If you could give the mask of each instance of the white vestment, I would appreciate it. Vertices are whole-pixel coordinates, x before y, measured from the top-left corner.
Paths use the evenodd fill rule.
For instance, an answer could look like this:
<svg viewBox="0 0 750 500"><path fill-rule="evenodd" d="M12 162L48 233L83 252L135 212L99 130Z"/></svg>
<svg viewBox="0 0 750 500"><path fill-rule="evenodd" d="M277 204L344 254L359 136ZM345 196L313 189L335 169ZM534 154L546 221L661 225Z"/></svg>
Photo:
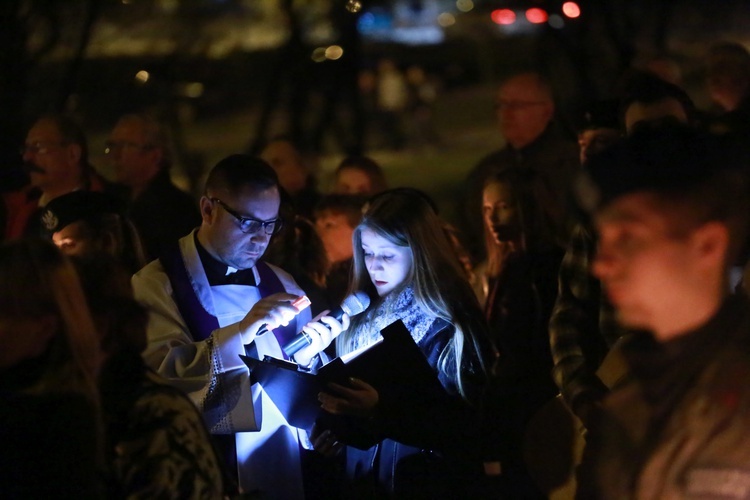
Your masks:
<svg viewBox="0 0 750 500"><path fill-rule="evenodd" d="M246 352L239 331L239 322L261 297L258 287L243 285L210 286L198 254L193 232L179 241L180 250L193 290L205 310L217 318L219 326L205 341L195 341L181 315L173 297L172 285L159 260L153 261L133 276L132 282L136 299L149 309L148 345L143 355L147 363L173 385L185 391L201 410L212 434L235 434L240 488L244 493L260 489L263 497L285 499L304 498L300 457L300 446L310 447L305 431L290 426L258 384L250 388L248 368L238 356ZM261 359L266 355L282 358L281 348L272 331L252 339ZM274 266L270 266L288 293L296 295L305 294L289 274ZM296 318L298 332L311 319L310 309L306 308ZM258 272L254 269L256 283L261 284Z"/></svg>

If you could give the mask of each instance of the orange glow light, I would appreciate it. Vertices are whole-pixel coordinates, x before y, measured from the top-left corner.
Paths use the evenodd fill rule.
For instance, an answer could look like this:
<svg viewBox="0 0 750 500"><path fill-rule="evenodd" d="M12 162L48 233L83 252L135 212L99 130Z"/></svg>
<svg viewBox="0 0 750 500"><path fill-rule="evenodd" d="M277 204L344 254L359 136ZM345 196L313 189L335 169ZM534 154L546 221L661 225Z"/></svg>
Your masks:
<svg viewBox="0 0 750 500"><path fill-rule="evenodd" d="M499 9L492 11L491 16L492 21L497 24L502 25L509 25L515 22L516 18L516 15L514 11L509 9Z"/></svg>
<svg viewBox="0 0 750 500"><path fill-rule="evenodd" d="M526 11L526 17L529 22L535 24L540 24L545 22L549 19L546 11L540 8L531 8Z"/></svg>
<svg viewBox="0 0 750 500"><path fill-rule="evenodd" d="M564 15L570 18L578 18L581 13L579 5L575 2L570 1L566 2L562 5L562 11Z"/></svg>

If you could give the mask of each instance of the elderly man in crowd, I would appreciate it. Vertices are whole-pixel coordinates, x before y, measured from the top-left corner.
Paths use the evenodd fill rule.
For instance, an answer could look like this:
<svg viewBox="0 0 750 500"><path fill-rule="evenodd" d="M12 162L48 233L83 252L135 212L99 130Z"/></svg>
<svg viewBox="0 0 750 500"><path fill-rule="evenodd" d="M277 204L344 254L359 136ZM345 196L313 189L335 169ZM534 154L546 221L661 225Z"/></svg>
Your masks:
<svg viewBox="0 0 750 500"><path fill-rule="evenodd" d="M537 200L549 222L551 232L562 242L566 241L571 226L570 199L571 181L578 167L578 149L574 141L564 139L554 123L555 109L551 85L541 74L533 72L521 72L510 76L500 85L495 102L496 115L500 131L507 146L483 158L467 177L463 215L467 246L477 258L483 252L482 245L481 193L484 181L492 171L513 168L521 169L533 178Z"/></svg>
<svg viewBox="0 0 750 500"><path fill-rule="evenodd" d="M4 194L6 218L4 239L11 239L31 235L41 235L43 231L40 217L46 204L57 197L76 190L104 190L106 182L94 171L88 161L88 148L85 136L79 125L68 117L60 115L49 115L39 118L29 130L21 150L24 165L29 174L30 183L22 189Z"/></svg>
<svg viewBox="0 0 750 500"><path fill-rule="evenodd" d="M114 127L106 144L106 152L112 162L116 181L124 185L128 191L127 196L130 201L130 216L140 235L147 255L152 258L158 257L163 249L170 243L174 242L200 224L200 217L193 197L176 187L170 178L171 154L166 134L162 125L150 116L143 114L131 114L121 117Z"/></svg>

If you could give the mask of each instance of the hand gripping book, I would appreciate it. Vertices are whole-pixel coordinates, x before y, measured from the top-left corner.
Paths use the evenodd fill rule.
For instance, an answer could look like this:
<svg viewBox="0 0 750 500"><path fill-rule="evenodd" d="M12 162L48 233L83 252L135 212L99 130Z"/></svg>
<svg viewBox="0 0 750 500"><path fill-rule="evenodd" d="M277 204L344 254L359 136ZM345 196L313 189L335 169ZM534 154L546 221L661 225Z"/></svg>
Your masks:
<svg viewBox="0 0 750 500"><path fill-rule="evenodd" d="M335 359L322 367L316 373L300 371L294 363L273 359L260 360L244 356L240 356L251 371L251 383L259 383L286 419L289 424L309 431L314 423L321 418L331 420L346 420L346 418L334 417L321 409L317 397L319 392L328 390L326 384L333 382L346 386L350 377L358 378L373 386L379 393L382 399L401 401L405 404L443 389L435 373L402 322L398 320L381 331L382 339L374 344Z"/></svg>

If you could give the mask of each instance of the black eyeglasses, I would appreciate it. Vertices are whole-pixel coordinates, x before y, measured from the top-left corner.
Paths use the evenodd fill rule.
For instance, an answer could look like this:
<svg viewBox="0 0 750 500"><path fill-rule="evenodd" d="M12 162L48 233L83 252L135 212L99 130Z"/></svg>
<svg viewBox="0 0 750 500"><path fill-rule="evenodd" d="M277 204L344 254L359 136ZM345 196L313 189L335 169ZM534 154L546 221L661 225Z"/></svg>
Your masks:
<svg viewBox="0 0 750 500"><path fill-rule="evenodd" d="M51 152L52 148L59 148L64 146L69 143L63 142L50 142L40 141L34 143L22 145L19 149L19 152L23 157L26 153L43 155Z"/></svg>
<svg viewBox="0 0 750 500"><path fill-rule="evenodd" d="M211 201L216 203L222 207L227 213L231 215L239 221L240 230L246 234L254 234L259 232L262 228L267 235L277 234L282 227L283 223L282 219L278 218L266 221L262 221L257 219L242 216L219 199L217 198L209 198Z"/></svg>

